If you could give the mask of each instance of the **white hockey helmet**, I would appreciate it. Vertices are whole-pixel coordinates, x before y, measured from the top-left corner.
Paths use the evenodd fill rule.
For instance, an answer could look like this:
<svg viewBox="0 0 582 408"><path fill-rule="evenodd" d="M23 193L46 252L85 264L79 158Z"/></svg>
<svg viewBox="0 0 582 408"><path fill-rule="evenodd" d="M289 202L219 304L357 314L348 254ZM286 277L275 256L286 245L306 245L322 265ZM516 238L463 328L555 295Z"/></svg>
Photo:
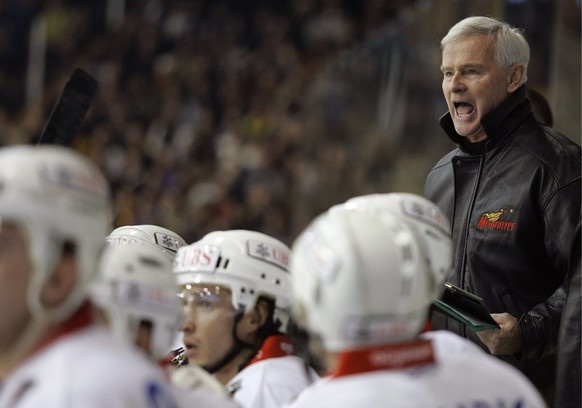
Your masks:
<svg viewBox="0 0 582 408"><path fill-rule="evenodd" d="M434 222L421 217L416 220L410 220L403 214L386 212L335 210L319 215L299 236L292 246L291 271L293 299L293 312L297 320L312 333L319 336L328 350L338 351L378 344L392 343L412 339L419 333L427 317L430 306L441 290L443 273L434 274L432 264L452 265L451 241L445 231L439 231L441 253L431 252L427 247L423 232L424 224Z"/></svg>
<svg viewBox="0 0 582 408"><path fill-rule="evenodd" d="M153 245L150 249L160 252L167 258L169 263L172 264L175 255L179 248L186 245L184 239L176 233L168 229L155 225L142 224L140 225L130 225L118 227L106 237L106 241L109 246L148 246Z"/></svg>
<svg viewBox="0 0 582 408"><path fill-rule="evenodd" d="M443 283L452 271L452 245L449 239L451 232L449 220L436 204L422 196L410 193L380 193L358 196L348 199L344 204L332 207L330 211L347 210L366 211L377 214L393 214L416 230L427 255L429 271L440 284L436 288L435 297L440 297L444 288Z"/></svg>
<svg viewBox="0 0 582 408"><path fill-rule="evenodd" d="M180 248L175 258L174 267L178 283L181 287L191 284L207 284L227 287L232 292L232 302L235 310L245 313L253 309L259 296L264 295L275 301L274 322L280 322L279 330L285 332L289 318L290 308L290 282L288 270L290 250L286 245L278 240L260 232L244 230L230 230L210 232L200 240L188 246Z"/></svg>
<svg viewBox="0 0 582 408"><path fill-rule="evenodd" d="M112 213L110 193L108 183L97 167L87 159L71 149L55 146L13 146L0 148L0 219L14 222L23 226L27 232L30 245L30 253L34 268L28 288L27 299L31 314L37 319L49 318L55 321L60 321L70 316L87 297L88 285L94 274L98 258L103 246L103 238L111 228ZM65 243L74 245L78 270L78 277L70 297L60 305L49 310L42 306L40 292L60 257Z"/></svg>
<svg viewBox="0 0 582 408"><path fill-rule="evenodd" d="M176 333L180 328L182 310L180 301L177 296L178 289L172 269L172 265L168 260L167 254L152 245L120 245L107 247L100 263L98 279L93 286L92 294L95 302L105 311L114 335L133 344L136 340L138 330L141 323L151 324L149 353L156 359L161 359L167 355L173 344Z"/></svg>

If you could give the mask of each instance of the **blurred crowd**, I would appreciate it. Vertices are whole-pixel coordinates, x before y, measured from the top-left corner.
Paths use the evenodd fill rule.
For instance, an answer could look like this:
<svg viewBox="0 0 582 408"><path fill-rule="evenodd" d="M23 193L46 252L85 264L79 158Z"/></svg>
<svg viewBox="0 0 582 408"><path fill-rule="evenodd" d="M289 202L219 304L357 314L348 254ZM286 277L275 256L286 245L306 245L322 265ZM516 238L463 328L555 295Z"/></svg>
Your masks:
<svg viewBox="0 0 582 408"><path fill-rule="evenodd" d="M439 70L427 71L426 66L438 66L428 59L438 55L438 44L407 46L406 22L425 1L291 0L201 0L93 1L87 0L3 1L0 8L0 145L36 140L72 69L79 66L97 78L99 90L74 146L101 166L113 185L117 226L147 223L167 226L192 242L211 230L241 228L262 231L288 243L311 218L331 205L354 195L393 190L421 192L424 177L438 156L451 147L437 128L436 119L445 109L438 85ZM45 23L44 91L37 100L30 98L35 92L24 92L32 52L30 28L40 21Z"/></svg>

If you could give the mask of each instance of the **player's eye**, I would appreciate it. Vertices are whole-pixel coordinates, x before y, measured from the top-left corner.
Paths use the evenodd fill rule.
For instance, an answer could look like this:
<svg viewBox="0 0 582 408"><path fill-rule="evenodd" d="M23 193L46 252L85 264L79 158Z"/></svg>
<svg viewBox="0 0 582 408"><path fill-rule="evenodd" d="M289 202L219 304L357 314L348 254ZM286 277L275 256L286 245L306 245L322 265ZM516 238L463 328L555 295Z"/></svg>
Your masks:
<svg viewBox="0 0 582 408"><path fill-rule="evenodd" d="M208 299L197 299L194 303L194 305L197 309L207 311L211 311L215 308L216 302L213 301Z"/></svg>

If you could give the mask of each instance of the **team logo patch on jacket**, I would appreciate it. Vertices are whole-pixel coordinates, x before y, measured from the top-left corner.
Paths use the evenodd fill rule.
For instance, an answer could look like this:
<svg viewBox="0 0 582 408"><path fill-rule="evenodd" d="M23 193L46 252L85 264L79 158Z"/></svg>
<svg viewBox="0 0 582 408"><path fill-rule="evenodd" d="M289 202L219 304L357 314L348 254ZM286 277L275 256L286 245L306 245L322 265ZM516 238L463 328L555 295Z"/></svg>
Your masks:
<svg viewBox="0 0 582 408"><path fill-rule="evenodd" d="M511 231L515 228L516 224L515 222L508 221L507 219L514 210L512 209L501 209L501 210L494 212L483 213L480 218L477 227L481 229L494 229L498 230Z"/></svg>

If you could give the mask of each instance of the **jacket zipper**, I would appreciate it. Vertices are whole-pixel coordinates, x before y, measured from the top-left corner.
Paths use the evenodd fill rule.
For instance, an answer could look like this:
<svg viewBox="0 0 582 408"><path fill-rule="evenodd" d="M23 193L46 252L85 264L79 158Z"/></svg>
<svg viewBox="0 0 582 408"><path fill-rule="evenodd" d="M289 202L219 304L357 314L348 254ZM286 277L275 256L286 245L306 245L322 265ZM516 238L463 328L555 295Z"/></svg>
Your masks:
<svg viewBox="0 0 582 408"><path fill-rule="evenodd" d="M484 155L479 158L479 166L477 174L477 178L474 183L468 210L467 217L465 225L464 238L462 252L462 261L460 273L460 286L462 289L469 290L465 285L465 272L467 256L467 242L469 234L470 222L472 214L474 209L474 205L479 184L482 173L484 159ZM466 328L463 324L462 329L463 337L467 337ZM463 159L459 159L460 162ZM453 221L455 218L453 215Z"/></svg>

